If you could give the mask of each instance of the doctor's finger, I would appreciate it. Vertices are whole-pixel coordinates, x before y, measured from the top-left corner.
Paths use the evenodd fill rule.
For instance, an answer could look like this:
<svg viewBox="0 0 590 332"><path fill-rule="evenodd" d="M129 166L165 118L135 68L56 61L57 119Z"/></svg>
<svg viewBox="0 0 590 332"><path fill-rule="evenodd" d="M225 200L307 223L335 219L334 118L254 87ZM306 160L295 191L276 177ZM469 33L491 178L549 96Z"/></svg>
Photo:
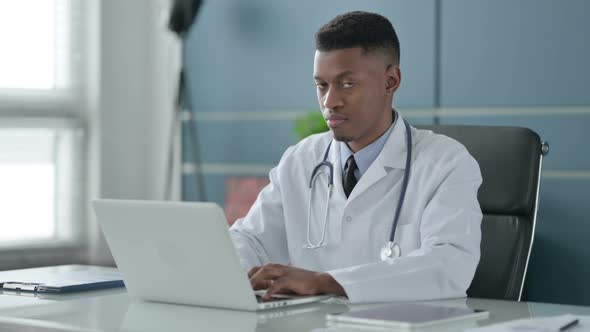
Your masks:
<svg viewBox="0 0 590 332"><path fill-rule="evenodd" d="M297 293L294 286L292 279L288 278L280 278L271 283L263 297L263 299L270 299L273 295L278 294L282 294Z"/></svg>
<svg viewBox="0 0 590 332"><path fill-rule="evenodd" d="M265 289L269 288L275 279L279 278L284 275L284 271L281 269L262 268L251 277L250 280L251 285L254 290Z"/></svg>
<svg viewBox="0 0 590 332"><path fill-rule="evenodd" d="M260 279L262 280L256 280L252 281L251 279L251 286L253 290L263 290L267 289L273 285L274 280L270 279L265 279L267 280Z"/></svg>
<svg viewBox="0 0 590 332"><path fill-rule="evenodd" d="M284 265L271 263L261 266L255 266L250 269L247 274L248 274L248 277L251 278L259 271L263 269L267 270L270 269L274 269L276 268L281 269L287 266Z"/></svg>
<svg viewBox="0 0 590 332"><path fill-rule="evenodd" d="M257 266L253 267L249 270L247 274L248 276L248 278L250 278L257 272L259 271L262 266Z"/></svg>
<svg viewBox="0 0 590 332"><path fill-rule="evenodd" d="M286 270L284 266L274 265L267 265L260 267L250 278L251 282L252 280L269 279L274 279L278 278L282 276L286 273Z"/></svg>

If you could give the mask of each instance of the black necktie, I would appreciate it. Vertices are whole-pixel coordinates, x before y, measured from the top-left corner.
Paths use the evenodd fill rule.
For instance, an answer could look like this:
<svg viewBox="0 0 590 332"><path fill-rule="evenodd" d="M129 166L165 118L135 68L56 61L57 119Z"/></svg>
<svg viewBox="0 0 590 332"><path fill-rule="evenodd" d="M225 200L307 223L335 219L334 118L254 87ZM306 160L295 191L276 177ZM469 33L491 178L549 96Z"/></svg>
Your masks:
<svg viewBox="0 0 590 332"><path fill-rule="evenodd" d="M353 189L357 182L357 180L354 173L357 168L357 166L353 154L347 160L344 170L343 179L343 186L346 197L348 198Z"/></svg>

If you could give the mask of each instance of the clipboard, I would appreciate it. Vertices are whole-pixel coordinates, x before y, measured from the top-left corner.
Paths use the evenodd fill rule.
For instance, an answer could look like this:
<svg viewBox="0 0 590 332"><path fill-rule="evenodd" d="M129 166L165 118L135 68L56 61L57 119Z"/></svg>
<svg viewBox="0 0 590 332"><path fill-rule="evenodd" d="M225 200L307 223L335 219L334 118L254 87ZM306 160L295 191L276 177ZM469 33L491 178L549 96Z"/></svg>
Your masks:
<svg viewBox="0 0 590 332"><path fill-rule="evenodd" d="M60 266L26 269L0 272L0 289L19 292L49 293L56 294L95 290L125 286L122 276L116 269L93 266L75 265Z"/></svg>

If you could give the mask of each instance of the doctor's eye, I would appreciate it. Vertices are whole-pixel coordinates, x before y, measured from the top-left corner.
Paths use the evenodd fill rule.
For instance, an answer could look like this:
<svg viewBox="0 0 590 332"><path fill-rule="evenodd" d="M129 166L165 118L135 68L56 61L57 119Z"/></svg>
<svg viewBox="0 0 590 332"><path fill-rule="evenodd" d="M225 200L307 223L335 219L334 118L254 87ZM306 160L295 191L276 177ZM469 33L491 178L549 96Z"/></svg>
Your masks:
<svg viewBox="0 0 590 332"><path fill-rule="evenodd" d="M326 84L327 83L318 82L315 83L317 89L323 90L324 88L325 90Z"/></svg>
<svg viewBox="0 0 590 332"><path fill-rule="evenodd" d="M350 88L354 86L356 84L353 82L342 82L341 84L342 88Z"/></svg>

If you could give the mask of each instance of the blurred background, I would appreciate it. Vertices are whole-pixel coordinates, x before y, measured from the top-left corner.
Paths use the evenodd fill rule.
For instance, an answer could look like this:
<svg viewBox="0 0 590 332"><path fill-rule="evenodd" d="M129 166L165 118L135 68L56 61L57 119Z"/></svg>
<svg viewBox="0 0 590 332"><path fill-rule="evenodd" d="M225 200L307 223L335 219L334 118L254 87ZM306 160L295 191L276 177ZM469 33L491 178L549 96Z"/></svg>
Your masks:
<svg viewBox="0 0 590 332"><path fill-rule="evenodd" d="M391 19L400 39L402 82L393 104L413 124L474 124L524 126L535 130L552 148L544 163L536 237L526 282L525 300L590 305L590 245L590 151L585 130L590 123L590 24L587 19L590 2L582 0L496 0L350 1L205 0L190 31L180 39L167 29L170 0L0 0L0 227L0 270L67 263L114 264L87 202L95 198L211 200L225 207L230 222L243 215L286 148L296 143L295 120L318 109L313 78L314 31L336 15L351 10L375 11ZM180 110L175 108L179 68L186 68L186 90Z"/></svg>

